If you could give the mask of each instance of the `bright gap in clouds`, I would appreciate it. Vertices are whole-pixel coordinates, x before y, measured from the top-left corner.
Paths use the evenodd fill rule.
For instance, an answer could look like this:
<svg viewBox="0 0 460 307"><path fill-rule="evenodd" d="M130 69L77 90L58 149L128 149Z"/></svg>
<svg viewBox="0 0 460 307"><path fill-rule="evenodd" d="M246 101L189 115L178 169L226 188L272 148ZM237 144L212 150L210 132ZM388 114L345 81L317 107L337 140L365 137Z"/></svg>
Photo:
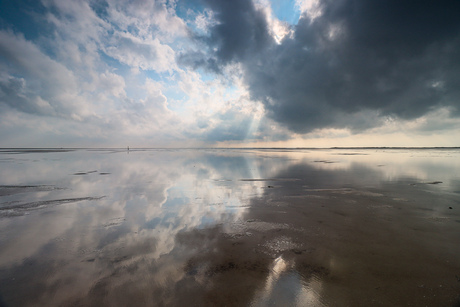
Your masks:
<svg viewBox="0 0 460 307"><path fill-rule="evenodd" d="M292 25L296 25L301 15L300 9L298 4L298 0L270 0L272 9L275 15L279 20L284 21Z"/></svg>

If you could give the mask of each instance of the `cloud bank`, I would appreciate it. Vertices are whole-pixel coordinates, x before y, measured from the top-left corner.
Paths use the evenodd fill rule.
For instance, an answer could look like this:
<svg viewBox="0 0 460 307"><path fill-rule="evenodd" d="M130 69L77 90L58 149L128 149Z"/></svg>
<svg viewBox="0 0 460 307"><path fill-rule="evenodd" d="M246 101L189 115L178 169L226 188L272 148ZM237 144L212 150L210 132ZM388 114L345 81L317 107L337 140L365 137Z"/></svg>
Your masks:
<svg viewBox="0 0 460 307"><path fill-rule="evenodd" d="M244 79L249 89L252 99L262 101L269 117L294 132L306 133L319 128L348 128L357 132L380 125L389 117L407 120L418 118L439 108L448 108L453 116L458 116L460 101L460 60L458 51L460 47L460 3L455 1L377 1L329 0L317 1L315 5L307 6L297 24L292 26L292 34L278 43L270 34L268 21L255 4L247 1L211 1L203 1L212 10L217 21L210 29L209 37L203 40L213 51L205 55L207 59L199 59L195 63L212 63L220 68L231 62L240 62L244 71Z"/></svg>
<svg viewBox="0 0 460 307"><path fill-rule="evenodd" d="M364 145L377 137L387 136L384 146L390 146L392 133L432 137L424 146L439 138L446 145L459 145L453 140L460 136L460 26L458 1L429 1L299 0L280 3L274 0L181 0L129 1L112 0L90 1L44 0L32 1L0 2L0 137L4 146L135 146L158 147L274 145L311 146L311 140L320 139L334 147L341 138L353 146L353 136L359 135Z"/></svg>

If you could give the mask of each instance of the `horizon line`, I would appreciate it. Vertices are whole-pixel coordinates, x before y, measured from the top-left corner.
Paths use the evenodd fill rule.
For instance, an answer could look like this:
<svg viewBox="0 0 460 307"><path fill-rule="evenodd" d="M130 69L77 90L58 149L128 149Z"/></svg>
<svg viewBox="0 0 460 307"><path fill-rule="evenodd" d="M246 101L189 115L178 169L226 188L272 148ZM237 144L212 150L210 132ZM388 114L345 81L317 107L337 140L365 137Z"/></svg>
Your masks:
<svg viewBox="0 0 460 307"><path fill-rule="evenodd" d="M126 150L147 149L460 149L460 146L344 146L322 147L132 147L126 146L128 147L0 147L0 150L23 150L32 149L36 150L43 149L63 150L76 149L122 149Z"/></svg>

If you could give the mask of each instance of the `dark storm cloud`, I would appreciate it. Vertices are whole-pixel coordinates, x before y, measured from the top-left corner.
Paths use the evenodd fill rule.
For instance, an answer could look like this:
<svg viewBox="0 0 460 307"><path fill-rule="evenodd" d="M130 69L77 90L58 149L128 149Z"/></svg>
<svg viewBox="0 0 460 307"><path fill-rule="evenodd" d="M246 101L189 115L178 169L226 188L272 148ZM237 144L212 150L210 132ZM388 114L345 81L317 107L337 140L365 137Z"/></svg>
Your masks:
<svg viewBox="0 0 460 307"><path fill-rule="evenodd" d="M218 22L210 31L209 45L214 51L210 59L199 59L202 63L216 61L217 65L225 65L231 62L240 62L244 70L245 80L249 87L252 98L263 102L270 117L295 132L308 132L316 128L331 127L361 130L378 125L385 116L413 119L441 107L447 107L458 114L460 107L460 5L460 1L411 1L389 0L359 1L347 0L328 0L321 3L322 15L312 20L306 15L300 19L291 38L285 38L279 46L270 38L267 23L261 11L255 9L250 1L206 1L210 8L215 11Z"/></svg>
<svg viewBox="0 0 460 307"><path fill-rule="evenodd" d="M251 1L245 0L235 0L231 1L225 0L205 0L204 2L216 13L215 17L220 21L213 27L209 39L209 43L218 48L214 51L218 59L223 63L227 63L233 60L241 60L247 56L261 51L271 41L266 23L264 14L256 9Z"/></svg>
<svg viewBox="0 0 460 307"><path fill-rule="evenodd" d="M269 34L268 26L263 12L256 9L252 1L244 0L203 0L199 1L211 9L214 13L215 18L219 21L210 29L209 35L191 35L198 41L210 47L212 56L210 58L205 51L194 52L183 54L178 57L179 63L195 68L202 66L214 72L221 72L221 67L234 61L241 61L256 54L261 52L271 45L273 41Z"/></svg>

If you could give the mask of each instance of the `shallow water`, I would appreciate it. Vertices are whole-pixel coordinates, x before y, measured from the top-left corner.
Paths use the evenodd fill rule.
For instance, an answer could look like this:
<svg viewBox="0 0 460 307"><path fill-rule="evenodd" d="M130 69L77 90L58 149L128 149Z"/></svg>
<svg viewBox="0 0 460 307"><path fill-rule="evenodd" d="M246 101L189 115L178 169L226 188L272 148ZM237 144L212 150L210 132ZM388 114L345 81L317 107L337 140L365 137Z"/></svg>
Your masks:
<svg viewBox="0 0 460 307"><path fill-rule="evenodd" d="M333 306L459 306L460 280L460 149L299 149L295 150L253 149L164 150L156 149L117 150L112 149L46 150L2 150L0 156L0 306Z"/></svg>

